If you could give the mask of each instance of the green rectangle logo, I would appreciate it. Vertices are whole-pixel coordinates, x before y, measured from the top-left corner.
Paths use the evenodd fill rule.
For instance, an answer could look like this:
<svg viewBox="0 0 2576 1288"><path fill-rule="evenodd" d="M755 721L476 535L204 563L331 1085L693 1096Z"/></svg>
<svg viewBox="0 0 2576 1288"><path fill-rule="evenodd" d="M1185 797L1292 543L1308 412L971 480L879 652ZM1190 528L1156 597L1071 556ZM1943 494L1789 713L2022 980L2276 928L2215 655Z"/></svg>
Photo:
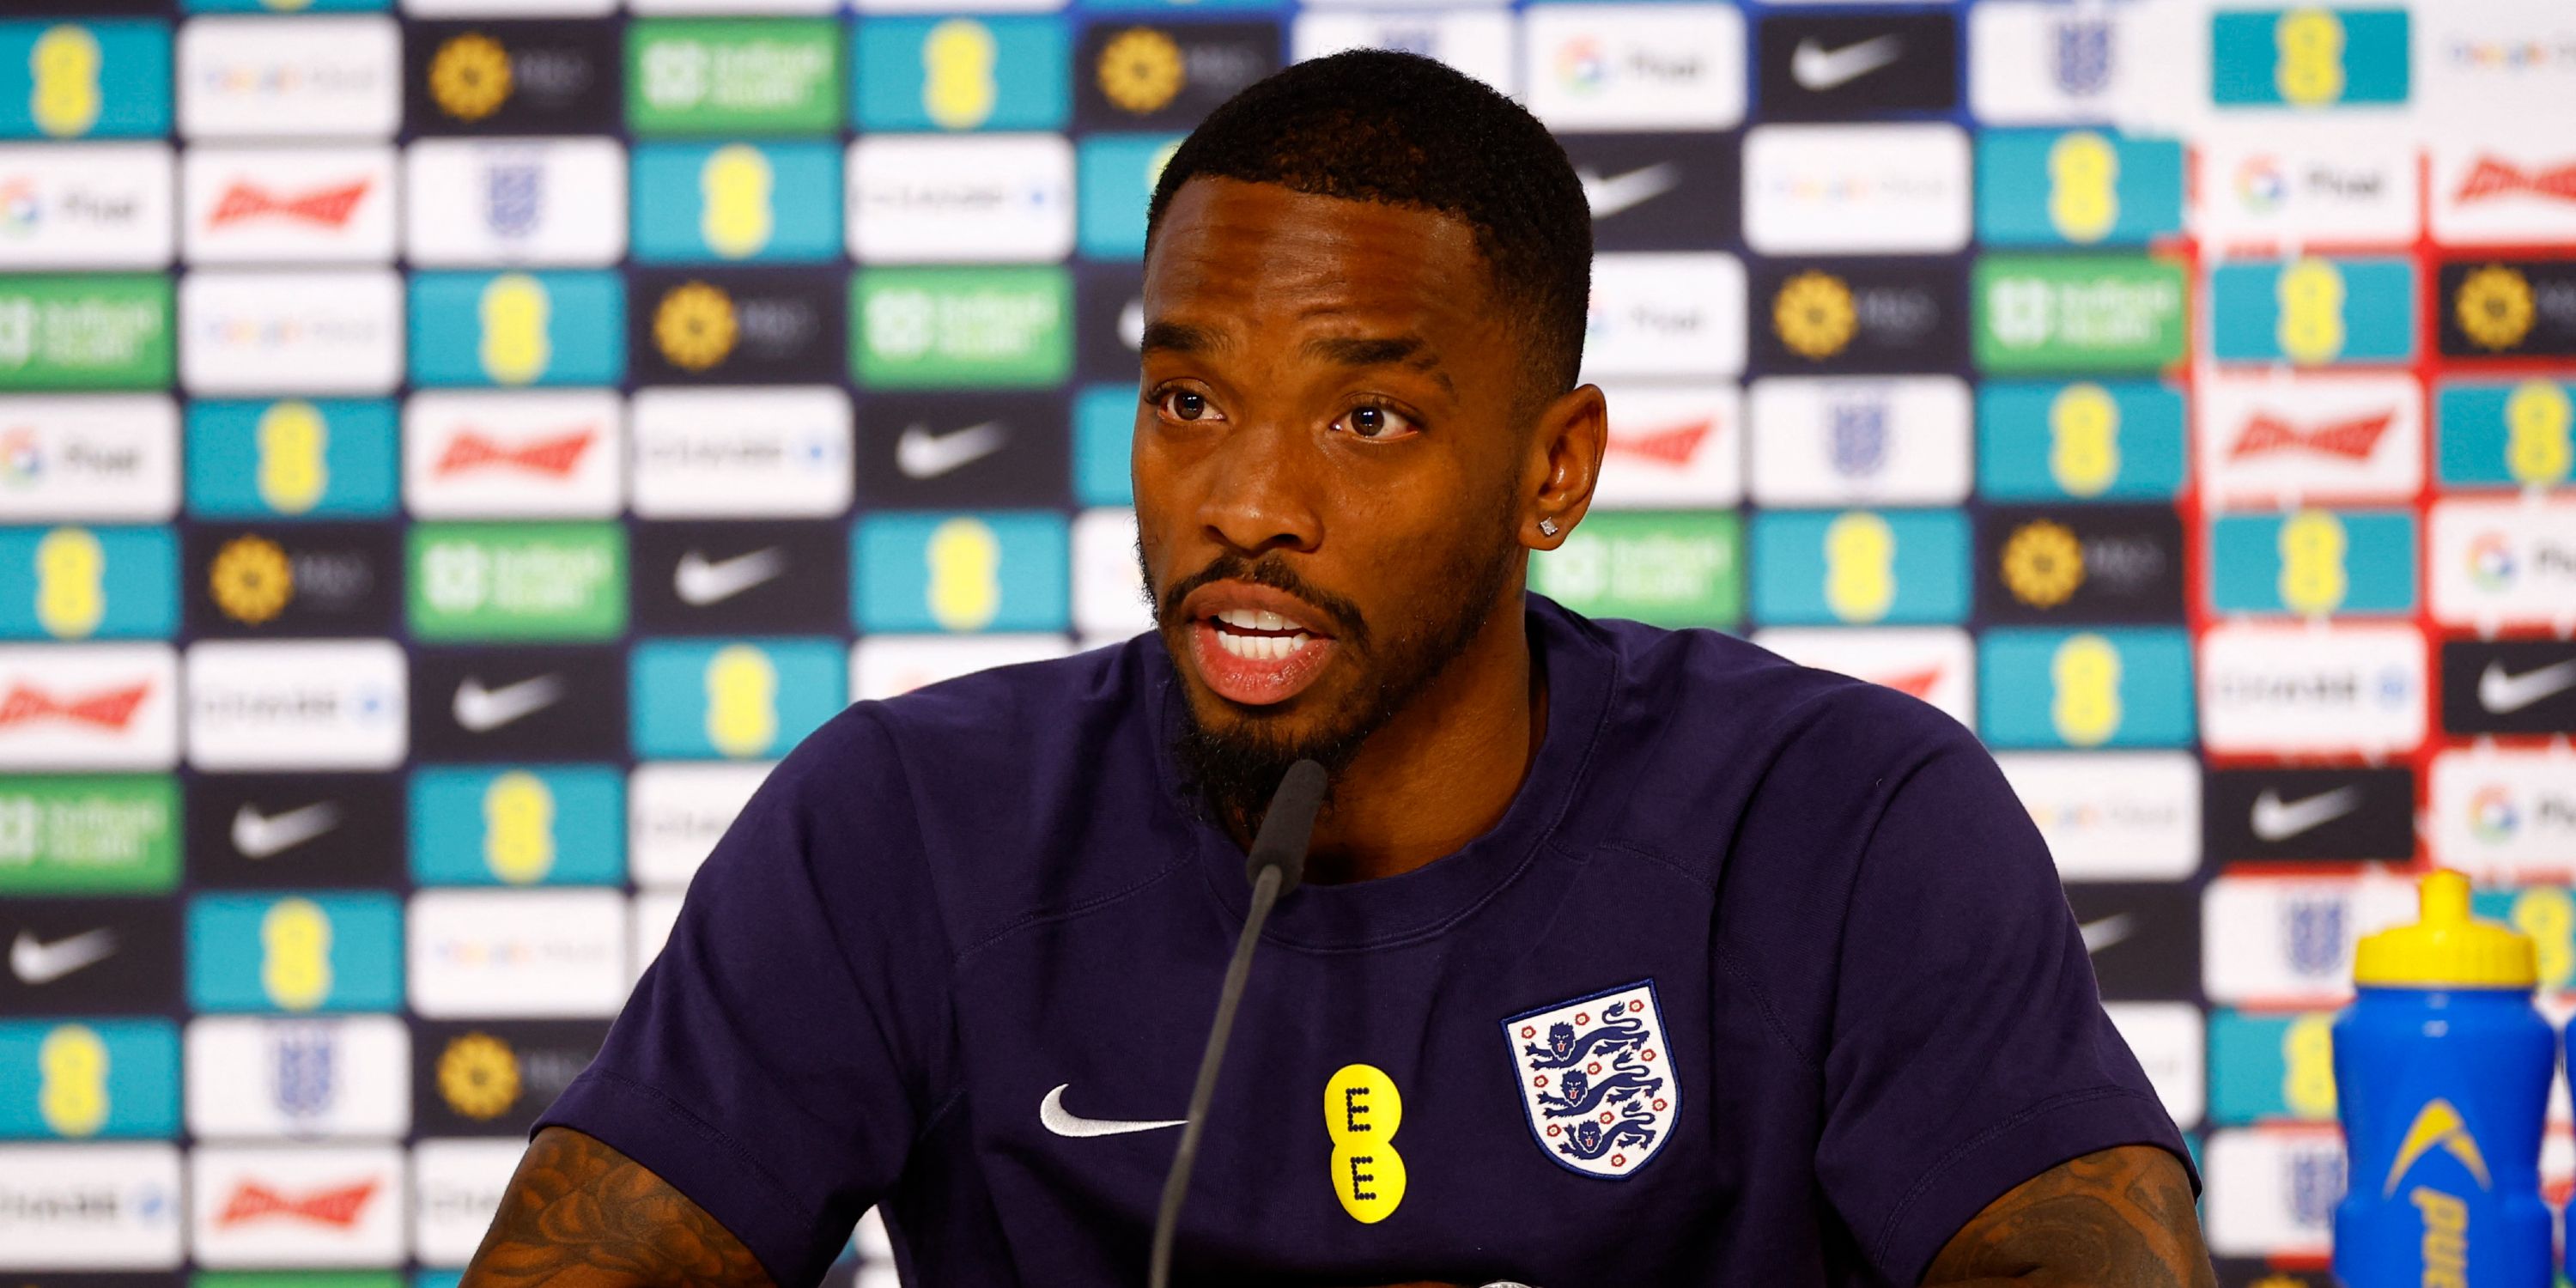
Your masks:
<svg viewBox="0 0 2576 1288"><path fill-rule="evenodd" d="M1733 626L1742 618L1744 596L1739 519L1732 511L1658 512L1607 512L1594 510L1558 550L1538 555L1532 562L1533 589L1586 616L1630 618L1669 628Z"/></svg>
<svg viewBox="0 0 2576 1288"><path fill-rule="evenodd" d="M625 529L615 522L527 524L419 524L408 531L408 616L413 635L429 640L607 640L622 634L627 620L627 551Z"/></svg>
<svg viewBox="0 0 2576 1288"><path fill-rule="evenodd" d="M1064 269L1053 267L962 268L893 268L862 270L852 278L852 371L863 386L873 388L972 387L1047 387L1063 382L1071 370L1070 280Z"/></svg>
<svg viewBox="0 0 2576 1288"><path fill-rule="evenodd" d="M1984 257L1974 267L1975 361L1982 372L2157 372L2184 359L2187 343L2185 270L2180 263L2143 256L2028 255Z"/></svg>
<svg viewBox="0 0 2576 1288"><path fill-rule="evenodd" d="M172 288L169 277L155 274L92 274L88 275L0 277L0 390L157 389L173 381Z"/></svg>
<svg viewBox="0 0 2576 1288"><path fill-rule="evenodd" d="M835 133L842 122L842 27L833 20L645 20L629 26L627 50L627 117L636 134Z"/></svg>
<svg viewBox="0 0 2576 1288"><path fill-rule="evenodd" d="M176 887L180 865L179 817L180 791L177 779L162 774L0 777L0 895L167 893Z"/></svg>

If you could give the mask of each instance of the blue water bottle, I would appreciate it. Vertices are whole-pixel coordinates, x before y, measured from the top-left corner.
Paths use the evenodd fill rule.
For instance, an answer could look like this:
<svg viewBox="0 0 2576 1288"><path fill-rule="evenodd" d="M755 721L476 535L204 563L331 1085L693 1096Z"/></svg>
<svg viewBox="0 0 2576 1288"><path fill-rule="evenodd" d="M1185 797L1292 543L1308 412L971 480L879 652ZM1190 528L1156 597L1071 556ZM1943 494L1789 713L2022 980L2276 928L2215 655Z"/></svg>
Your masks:
<svg viewBox="0 0 2576 1288"><path fill-rule="evenodd" d="M2347 1151L2347 1195L2337 1209L2333 1269L2348 1288L2547 1288L2553 1280L2551 1219L2539 1193L2538 1158L2558 1043L2530 998L2538 977L2532 940L2501 925L2471 918L2469 882L2455 871L2437 870L2421 881L2421 921L2370 935L2359 945L2355 974L2358 997L2333 1025L2333 1062Z"/></svg>

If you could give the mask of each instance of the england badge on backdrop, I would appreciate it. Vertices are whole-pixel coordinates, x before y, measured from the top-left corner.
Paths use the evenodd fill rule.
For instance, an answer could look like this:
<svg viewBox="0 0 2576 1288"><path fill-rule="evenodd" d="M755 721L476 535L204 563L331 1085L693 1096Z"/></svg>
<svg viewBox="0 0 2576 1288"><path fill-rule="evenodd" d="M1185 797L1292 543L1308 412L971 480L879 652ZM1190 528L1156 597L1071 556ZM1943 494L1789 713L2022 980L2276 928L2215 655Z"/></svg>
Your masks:
<svg viewBox="0 0 2576 1288"><path fill-rule="evenodd" d="M1642 981L1504 1020L1503 1026L1526 1116L1536 1142L1556 1163L1586 1175L1617 1179L1633 1175L1665 1145L1679 1117L1679 1087L1651 981Z"/></svg>

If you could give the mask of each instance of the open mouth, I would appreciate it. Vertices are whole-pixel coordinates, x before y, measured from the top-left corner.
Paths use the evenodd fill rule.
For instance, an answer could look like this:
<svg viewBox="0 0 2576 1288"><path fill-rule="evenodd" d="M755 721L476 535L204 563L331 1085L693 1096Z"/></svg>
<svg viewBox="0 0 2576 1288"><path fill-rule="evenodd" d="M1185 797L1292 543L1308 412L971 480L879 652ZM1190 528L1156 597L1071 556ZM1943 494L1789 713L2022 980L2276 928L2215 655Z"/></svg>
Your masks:
<svg viewBox="0 0 2576 1288"><path fill-rule="evenodd" d="M1282 661L1315 636L1302 625L1275 612L1246 609L1229 609L1217 615L1213 620L1219 646L1233 656L1258 661Z"/></svg>
<svg viewBox="0 0 2576 1288"><path fill-rule="evenodd" d="M1193 592L1184 606L1195 669L1202 680L1221 697L1243 705L1264 706L1287 701L1309 686L1336 646L1336 639L1313 623L1320 615L1283 592L1242 583L1220 582Z"/></svg>

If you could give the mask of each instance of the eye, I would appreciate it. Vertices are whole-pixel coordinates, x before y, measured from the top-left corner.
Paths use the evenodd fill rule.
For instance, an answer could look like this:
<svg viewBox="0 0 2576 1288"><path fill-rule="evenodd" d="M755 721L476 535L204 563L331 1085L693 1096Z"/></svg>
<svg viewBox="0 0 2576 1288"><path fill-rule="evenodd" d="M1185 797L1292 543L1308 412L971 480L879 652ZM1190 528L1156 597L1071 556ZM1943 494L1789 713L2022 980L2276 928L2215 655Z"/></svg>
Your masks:
<svg viewBox="0 0 2576 1288"><path fill-rule="evenodd" d="M1185 423L1213 423L1225 420L1204 393L1183 387L1165 387L1153 391L1146 396L1163 419Z"/></svg>
<svg viewBox="0 0 2576 1288"><path fill-rule="evenodd" d="M1368 403L1354 407L1335 422L1334 426L1367 441L1387 441L1404 438L1419 432L1419 426L1403 413L1383 404Z"/></svg>

